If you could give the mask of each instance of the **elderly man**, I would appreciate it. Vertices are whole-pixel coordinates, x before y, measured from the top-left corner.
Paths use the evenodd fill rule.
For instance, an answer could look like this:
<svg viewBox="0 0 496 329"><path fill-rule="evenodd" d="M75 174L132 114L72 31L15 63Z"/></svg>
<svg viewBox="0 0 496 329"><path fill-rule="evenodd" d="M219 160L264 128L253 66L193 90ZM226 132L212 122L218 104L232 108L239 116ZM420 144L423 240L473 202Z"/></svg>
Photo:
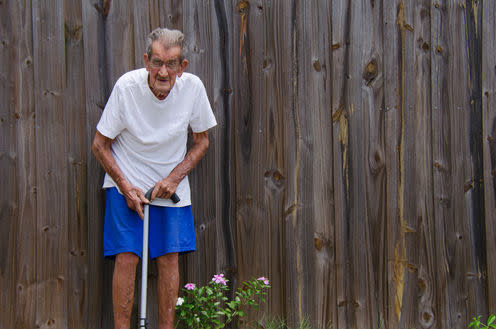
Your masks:
<svg viewBox="0 0 496 329"><path fill-rule="evenodd" d="M204 155L209 145L208 130L217 124L209 103L204 86L198 77L184 72L188 64L183 51L184 36L180 31L158 28L149 34L147 41L147 51L144 55L145 68L128 72L118 79L108 100L98 125L92 148L94 154L106 172L103 186L106 196L106 204L104 230L104 257L115 257L112 292L115 329L129 328L134 292L136 267L142 252L143 207L150 202L143 196L147 190L154 187L150 206L150 234L149 249L150 257L156 259L158 268L158 291L159 329L173 329L175 305L177 298L179 281L178 254L196 250L196 244L190 197L190 189L187 176ZM188 126L193 130L193 145L187 150ZM176 204L169 199L174 192L179 196L180 202Z"/></svg>

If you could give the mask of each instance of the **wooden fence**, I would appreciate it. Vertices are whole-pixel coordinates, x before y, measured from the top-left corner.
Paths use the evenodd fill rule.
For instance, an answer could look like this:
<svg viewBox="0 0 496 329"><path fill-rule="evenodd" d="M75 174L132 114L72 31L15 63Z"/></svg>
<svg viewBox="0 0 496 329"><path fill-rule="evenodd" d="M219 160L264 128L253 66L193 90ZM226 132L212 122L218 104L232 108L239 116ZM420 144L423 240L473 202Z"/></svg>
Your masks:
<svg viewBox="0 0 496 329"><path fill-rule="evenodd" d="M24 1L0 0L0 226L0 327L6 329L51 328L90 329L111 328L111 287L112 262L102 259L103 172L89 150L95 127L115 80L124 72L142 65L145 35L158 25L182 29L188 40L189 71L200 76L205 84L219 125L211 132L211 149L191 176L197 234L198 251L181 259L182 281L204 284L216 273L225 272L233 285L260 274L270 278L272 286L267 303L257 312L250 312L250 320L280 315L293 325L306 317L315 328L465 328L472 316L496 312L496 45L496 5L494 0L296 0L232 1L122 0ZM155 292L150 290L151 324L156 322ZM151 267L151 290L156 286L156 268Z"/></svg>

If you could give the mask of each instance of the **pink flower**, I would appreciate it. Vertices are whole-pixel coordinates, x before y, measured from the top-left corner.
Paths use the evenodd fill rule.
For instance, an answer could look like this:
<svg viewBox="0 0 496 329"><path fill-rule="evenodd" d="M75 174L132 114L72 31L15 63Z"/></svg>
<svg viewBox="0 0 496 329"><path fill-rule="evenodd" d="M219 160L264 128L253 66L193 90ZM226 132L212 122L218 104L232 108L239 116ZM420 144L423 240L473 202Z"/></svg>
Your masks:
<svg viewBox="0 0 496 329"><path fill-rule="evenodd" d="M194 290L196 287L197 286L193 283L187 283L184 287L186 288L184 289L190 290Z"/></svg>
<svg viewBox="0 0 496 329"><path fill-rule="evenodd" d="M212 281L218 284L226 285L227 283L226 279L224 278L224 274L217 274L219 275L214 275L214 278L213 276Z"/></svg>
<svg viewBox="0 0 496 329"><path fill-rule="evenodd" d="M269 280L266 278L262 276L263 277L260 277L256 280L264 281L262 282L266 285L269 285Z"/></svg>

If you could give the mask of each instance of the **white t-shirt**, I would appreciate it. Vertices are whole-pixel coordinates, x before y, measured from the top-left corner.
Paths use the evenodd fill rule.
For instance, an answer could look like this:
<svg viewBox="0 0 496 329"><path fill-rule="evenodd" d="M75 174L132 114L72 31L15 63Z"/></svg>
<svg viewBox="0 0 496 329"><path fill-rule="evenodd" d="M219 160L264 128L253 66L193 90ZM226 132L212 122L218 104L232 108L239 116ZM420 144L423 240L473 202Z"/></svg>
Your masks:
<svg viewBox="0 0 496 329"><path fill-rule="evenodd" d="M196 133L205 131L216 125L216 121L209 103L204 85L197 76L184 72L181 77L177 77L173 88L164 100L160 100L153 94L148 85L148 72L144 68L128 72L118 79L109 98L97 127L98 132L114 141L111 148L112 155L126 178L130 183L139 188L145 193L159 181L167 177L170 173L185 157L187 150L188 125ZM186 176L178 186L176 192L181 201L175 205L171 200L155 199L152 204L161 206L180 207L190 205L191 201L189 182ZM107 173L104 180L103 188L118 186Z"/></svg>

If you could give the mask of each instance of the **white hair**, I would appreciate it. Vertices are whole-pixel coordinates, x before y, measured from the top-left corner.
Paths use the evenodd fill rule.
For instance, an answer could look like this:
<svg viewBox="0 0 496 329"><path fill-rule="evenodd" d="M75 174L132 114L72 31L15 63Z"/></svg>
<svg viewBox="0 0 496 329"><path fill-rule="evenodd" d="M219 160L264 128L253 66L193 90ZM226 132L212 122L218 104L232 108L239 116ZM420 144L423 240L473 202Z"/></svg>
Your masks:
<svg viewBox="0 0 496 329"><path fill-rule="evenodd" d="M152 45L154 41L158 41L167 48L175 47L177 46L181 48L181 52L180 61L182 62L186 54L187 50L184 44L184 36L182 32L178 30L172 30L165 28L156 28L147 36L146 45L146 51L148 55L148 58L150 58L152 54Z"/></svg>

